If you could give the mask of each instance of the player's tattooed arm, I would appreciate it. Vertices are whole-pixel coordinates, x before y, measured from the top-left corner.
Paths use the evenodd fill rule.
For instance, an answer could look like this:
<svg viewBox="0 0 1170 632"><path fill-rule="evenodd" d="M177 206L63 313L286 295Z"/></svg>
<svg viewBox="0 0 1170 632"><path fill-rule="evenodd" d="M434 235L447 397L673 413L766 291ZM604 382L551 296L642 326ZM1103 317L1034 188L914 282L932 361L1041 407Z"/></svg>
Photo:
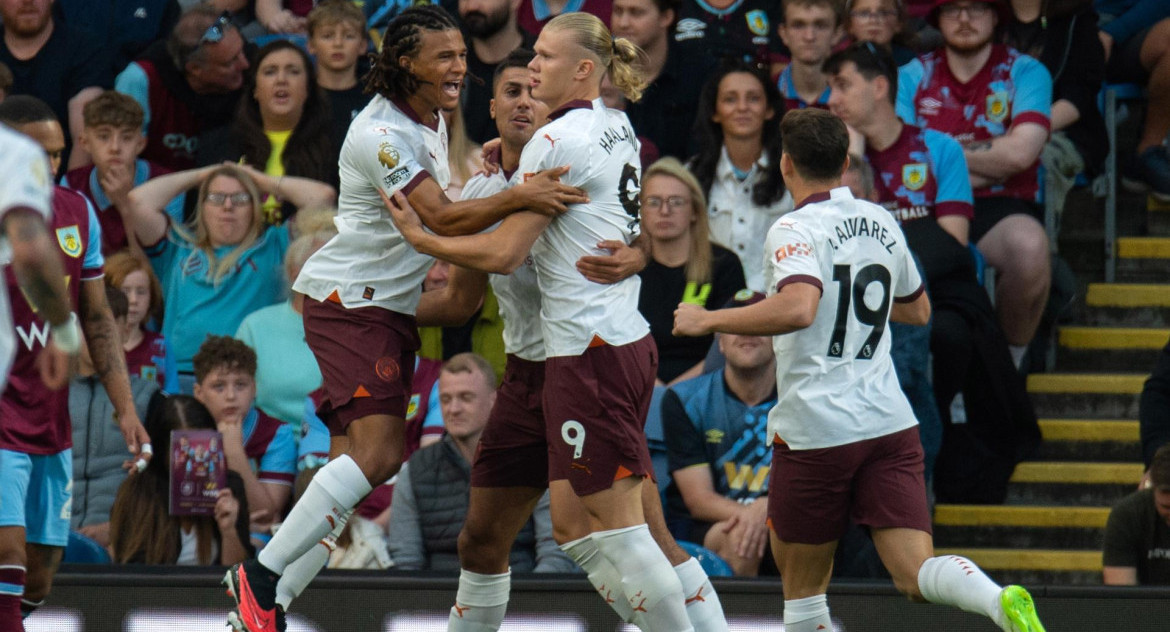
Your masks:
<svg viewBox="0 0 1170 632"><path fill-rule="evenodd" d="M3 229L12 251L12 266L18 282L29 301L52 326L61 325L70 319L71 308L64 280L65 272L56 247L52 242L43 218L32 209L16 209L4 214Z"/></svg>
<svg viewBox="0 0 1170 632"><path fill-rule="evenodd" d="M125 357L117 324L107 301L104 278L81 281L80 293L80 312L82 327L95 370L104 387L115 410L116 417L128 447L132 453L139 456L142 443L149 443L149 437L139 419L134 404Z"/></svg>

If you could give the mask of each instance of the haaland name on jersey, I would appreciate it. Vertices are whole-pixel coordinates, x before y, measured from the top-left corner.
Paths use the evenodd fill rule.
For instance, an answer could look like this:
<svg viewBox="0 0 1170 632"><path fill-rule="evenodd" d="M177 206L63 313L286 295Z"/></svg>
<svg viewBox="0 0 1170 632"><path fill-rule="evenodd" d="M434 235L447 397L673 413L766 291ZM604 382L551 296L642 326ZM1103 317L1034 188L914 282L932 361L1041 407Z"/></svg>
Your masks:
<svg viewBox="0 0 1170 632"><path fill-rule="evenodd" d="M630 127L626 126L618 128L611 127L605 130L598 142L600 147L606 151L607 155L611 154L614 147L622 142L628 142L636 153L638 150L638 145L636 139L636 135Z"/></svg>

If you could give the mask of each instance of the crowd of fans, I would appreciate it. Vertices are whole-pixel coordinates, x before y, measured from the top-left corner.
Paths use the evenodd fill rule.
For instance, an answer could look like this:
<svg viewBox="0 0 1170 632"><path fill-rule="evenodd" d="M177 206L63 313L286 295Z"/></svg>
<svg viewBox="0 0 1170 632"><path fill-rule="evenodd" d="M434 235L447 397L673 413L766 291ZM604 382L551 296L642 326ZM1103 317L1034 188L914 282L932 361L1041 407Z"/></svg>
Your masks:
<svg viewBox="0 0 1170 632"><path fill-rule="evenodd" d="M714 308L757 301L764 287L764 233L795 204L780 176L780 119L790 108L828 108L850 125L852 162L846 181L855 196L882 204L896 216L921 266L935 309L932 329L894 327L895 363L917 415L939 501L1002 503L1011 470L1040 439L1022 377L1049 298L1051 252L1043 204L1061 207L1068 189L1101 173L1108 146L1096 98L1104 80L1146 83L1149 102L1136 154L1124 161L1127 182L1170 200L1170 4L1154 0L587 0L571 6L597 15L644 50L649 86L636 104L611 91L606 104L625 109L642 142L641 225L650 246L639 303L662 356L658 375L667 480L665 505L674 535L714 549L742 576L769 571L763 507L771 451L763 443L766 412L777 396L769 341L745 336L672 337L672 311L681 301ZM327 454L328 438L312 410L321 375L304 340L300 296L288 291L306 258L330 238L338 184L337 159L350 119L366 105L360 77L398 2L142 0L131 16L118 4L68 0L0 0L0 120L37 140L51 157L62 187L84 196L105 261L105 282L131 377L132 400L158 454L142 474L125 475L114 410L89 362L69 387L74 449L73 529L107 548L117 563L232 564L261 547ZM491 289L467 324L426 330L407 421L409 464L364 503L331 563L343 567L457 568L454 542L466 507L470 465L503 364L500 320ZM468 73L460 108L446 112L454 189L481 167L481 145L494 137L492 74L514 49L531 45L540 29L565 3L500 0L443 0L465 31ZM212 516L180 519L167 514L170 431L218 429L230 475ZM512 552L515 569L568 570L573 565L552 545L546 498ZM1147 450L1155 486L1170 486L1154 446ZM427 277L427 291L445 286L447 266L439 262ZM980 279L995 275L992 296Z"/></svg>

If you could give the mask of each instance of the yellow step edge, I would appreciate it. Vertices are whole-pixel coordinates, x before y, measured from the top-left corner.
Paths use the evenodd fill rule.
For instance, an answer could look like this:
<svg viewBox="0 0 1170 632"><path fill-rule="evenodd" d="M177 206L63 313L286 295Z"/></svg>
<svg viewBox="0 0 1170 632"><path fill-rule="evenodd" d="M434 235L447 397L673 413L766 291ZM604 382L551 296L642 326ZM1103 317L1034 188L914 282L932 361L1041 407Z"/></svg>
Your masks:
<svg viewBox="0 0 1170 632"><path fill-rule="evenodd" d="M1008 506L955 505L940 504L935 507L934 524L945 526L992 526L1025 527L1104 528L1110 511L1109 507Z"/></svg>
<svg viewBox="0 0 1170 632"><path fill-rule="evenodd" d="M1126 237L1117 239L1118 254L1119 258L1138 259L1165 259L1170 258L1170 238L1164 237Z"/></svg>
<svg viewBox="0 0 1170 632"><path fill-rule="evenodd" d="M1059 344L1063 347L1074 349L1097 349L1101 350L1118 349L1131 349L1158 350L1164 347L1170 337L1170 328L1085 327L1077 327L1060 327L1059 332Z"/></svg>
<svg viewBox="0 0 1170 632"><path fill-rule="evenodd" d="M1136 442L1140 440L1139 422L1131 420L1099 420L1077 419L1040 419L1039 423L1043 439L1047 441L1103 441Z"/></svg>
<svg viewBox="0 0 1170 632"><path fill-rule="evenodd" d="M1027 388L1030 393L1092 393L1115 394L1140 394L1148 375L1144 374L1032 374L1027 377Z"/></svg>
<svg viewBox="0 0 1170 632"><path fill-rule="evenodd" d="M1088 288L1086 295L1086 304L1091 307L1170 307L1170 284L1128 284L1106 283L1091 283Z"/></svg>
<svg viewBox="0 0 1170 632"><path fill-rule="evenodd" d="M1145 469L1141 463L1097 463L1041 461L1029 461L1017 465L1010 480L1014 483L1056 483L1079 484L1132 484L1136 487Z"/></svg>
<svg viewBox="0 0 1170 632"><path fill-rule="evenodd" d="M958 555L969 558L982 568L990 571L1005 570L1074 571L1098 572L1102 570L1102 555L1101 551L1028 549L977 549L971 548L957 549L948 548L936 550L936 555Z"/></svg>

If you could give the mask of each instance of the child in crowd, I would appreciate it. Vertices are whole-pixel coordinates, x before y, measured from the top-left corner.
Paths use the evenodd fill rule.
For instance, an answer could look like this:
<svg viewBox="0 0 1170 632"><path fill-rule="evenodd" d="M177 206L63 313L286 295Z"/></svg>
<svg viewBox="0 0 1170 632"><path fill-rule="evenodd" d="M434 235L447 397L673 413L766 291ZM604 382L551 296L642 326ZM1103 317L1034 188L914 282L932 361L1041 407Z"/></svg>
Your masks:
<svg viewBox="0 0 1170 632"><path fill-rule="evenodd" d="M83 110L83 127L80 139L81 147L91 155L94 164L71 170L63 176L61 184L82 193L95 206L102 231L102 253L107 256L128 247L139 252L137 241L128 238L123 219L130 207L128 195L131 189L156 176L166 174L169 170L138 157L146 146L146 137L143 131L144 112L139 104L129 96L110 90L103 93L86 104ZM165 210L175 223L182 223L183 198L181 194L166 205Z"/></svg>
<svg viewBox="0 0 1170 632"><path fill-rule="evenodd" d="M296 470L297 447L291 427L255 407L257 358L255 352L241 341L227 336L209 335L193 359L195 374L194 396L210 411L218 430L223 436L223 446L228 468L239 473L243 479L248 503L254 516L261 511L263 516L253 521L252 532L266 532L273 522L281 518L290 498Z"/></svg>
<svg viewBox="0 0 1170 632"><path fill-rule="evenodd" d="M308 13L308 50L316 59L317 83L329 98L333 119L331 135L335 146L340 149L352 118L369 103L370 96L363 93L363 87L358 80L358 61L369 45L365 31L365 17L361 8L349 0L325 0Z"/></svg>
<svg viewBox="0 0 1170 632"><path fill-rule="evenodd" d="M161 286L151 267L143 260L124 252L112 254L106 261L106 281L109 286L121 290L129 300L129 311L123 323L122 338L129 373L157 383L167 393L180 393L176 360L168 343L162 334L146 329L149 322L161 323L163 307Z"/></svg>

